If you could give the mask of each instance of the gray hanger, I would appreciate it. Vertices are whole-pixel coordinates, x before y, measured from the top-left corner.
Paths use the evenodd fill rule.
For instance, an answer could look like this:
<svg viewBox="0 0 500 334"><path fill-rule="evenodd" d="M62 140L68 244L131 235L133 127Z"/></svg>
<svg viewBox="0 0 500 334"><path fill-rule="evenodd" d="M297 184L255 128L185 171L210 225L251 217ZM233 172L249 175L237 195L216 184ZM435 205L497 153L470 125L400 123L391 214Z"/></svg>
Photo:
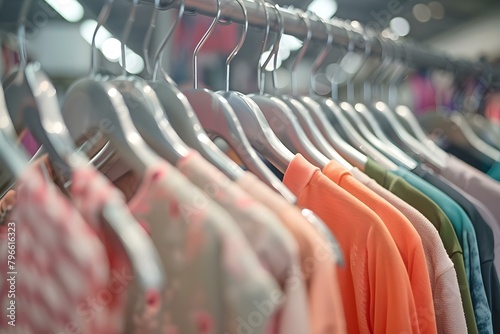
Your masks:
<svg viewBox="0 0 500 334"><path fill-rule="evenodd" d="M315 165L322 168L329 162L329 159L326 157L311 143L301 127L296 117L288 105L280 99L274 96L259 94L253 94L249 97L255 101L263 113L270 125L272 130L282 142L289 149L295 153L301 153L308 160ZM262 65L261 70L265 68L271 59L274 57L274 70L277 66L277 57L281 38L284 32L284 27L281 15L275 5L276 13L280 27L279 32L270 55ZM273 78L274 88L276 88L275 82L276 80L275 71L273 71Z"/></svg>
<svg viewBox="0 0 500 334"><path fill-rule="evenodd" d="M120 93L111 83L97 80L93 77L81 80L72 85L68 91L63 107L63 116L67 122L70 134L76 141L87 135L100 132L105 139L109 139L113 147L140 175L144 175L147 168L160 160L143 141L131 121L128 109ZM158 255L151 240L133 217L120 206L110 203L103 208L102 216L105 223L109 226L124 248L140 287L145 291L152 289L156 291L161 291L165 284L166 276ZM108 0L103 7L99 16L92 44L92 74L95 75L95 37L99 28L105 21L109 14L113 0Z"/></svg>
<svg viewBox="0 0 500 334"><path fill-rule="evenodd" d="M334 160L349 170L352 169L352 165L347 162L329 143L323 136L310 115L308 110L301 102L297 92L297 67L299 63L303 58L311 40L312 32L310 28L310 21L308 15L304 13L298 13L298 16L303 20L307 27L308 32L302 46L294 60L290 70L291 74L292 96L283 95L281 98L290 108L293 111L304 131L307 135L310 141L315 145L317 149L329 159Z"/></svg>
<svg viewBox="0 0 500 334"><path fill-rule="evenodd" d="M411 136L401 124L390 107L382 101L377 101L370 110L380 121L384 121L389 125L386 129L391 130L401 141L404 146L412 152L424 160L430 163L434 168L441 169L445 166L445 162L438 157L430 154L428 149L417 140ZM388 54L384 47L384 43L381 43L384 56L385 56L385 61L382 66L378 69L378 76L379 78L387 74L386 69L391 66L394 59L393 54Z"/></svg>
<svg viewBox="0 0 500 334"><path fill-rule="evenodd" d="M243 171L240 167L222 152L210 139L203 129L192 107L189 103L186 97L177 87L175 83L169 76L163 68L161 64L161 60L166 48L168 41L177 27L184 12L185 2L181 1L177 16L173 26L161 43L153 58L154 68L152 80L149 83L156 93L165 113L164 115L155 114L159 123L161 123L163 118L169 121L182 139L188 146L198 151L204 158L215 166L231 179L236 180L242 175ZM152 33L160 6L155 5L151 23L144 42L144 51L146 56L148 50ZM146 68L150 69L149 57L145 56Z"/></svg>
<svg viewBox="0 0 500 334"><path fill-rule="evenodd" d="M138 0L134 0L128 19L123 32L122 41L122 63L123 69L122 76L111 81L121 94L127 106L132 120L140 135L153 150L163 158L174 165L182 158L188 156L189 148L181 139L164 116L165 112L154 90L148 85L146 81L138 77L126 77L126 65L125 46L134 22L139 2Z"/></svg>
<svg viewBox="0 0 500 334"><path fill-rule="evenodd" d="M5 91L5 100L10 117L17 133L21 134L23 130L29 130L39 143L43 145L53 162L54 172L64 181L69 181L73 167L87 162L82 155L75 153L75 149L61 116L55 89L49 79L42 70L39 63L27 64L25 29L26 16L32 1L28 0L23 3L19 17L18 36L20 59L20 66L7 77L4 83Z"/></svg>
<svg viewBox="0 0 500 334"><path fill-rule="evenodd" d="M322 105L323 110L330 122L338 124L342 129L353 146L382 165L389 170L394 170L398 168L394 163L381 153L360 135L347 118L341 108L353 108L350 104L344 102L339 106L331 99L326 99L319 97L315 99ZM354 43L350 31L345 29L349 42L348 51L338 63L339 65L344 58L350 55L354 49ZM334 85L334 78L332 78L332 86ZM332 93L333 93L335 87L332 87Z"/></svg>
<svg viewBox="0 0 500 334"><path fill-rule="evenodd" d="M0 84L0 162L3 169L7 171L11 175L7 175L9 179L14 178L16 179L20 177L28 164L28 160L24 152L17 148L15 143L15 139L17 136L15 129L11 121L4 98L4 94L2 86ZM3 180L0 184L4 184ZM4 175L2 172L2 179Z"/></svg>
<svg viewBox="0 0 500 334"><path fill-rule="evenodd" d="M359 169L364 170L367 160L366 156L365 156L349 144L341 137L333 126L329 122L322 110L320 103L308 96L303 96L298 98L308 110L315 124L325 138L336 150L342 154L344 158ZM315 96L313 85L314 76L330 51L332 46L333 36L330 26L321 18L319 18L323 24L328 35L327 41L322 51L318 55L314 61L310 71L311 80L310 89L310 96Z"/></svg>
<svg viewBox="0 0 500 334"><path fill-rule="evenodd" d="M355 107L350 103L354 103L354 79L361 70L371 54L373 39L367 36L364 36L364 61L354 75L350 76L347 82L348 90L348 103L342 104L343 110L351 121L352 124L365 139L383 154L394 162L411 170L417 167L418 163L401 150L389 140L382 131L366 106L362 103L356 103ZM372 131L370 131L361 118L359 114L363 116L372 129ZM366 96L366 89L364 92Z"/></svg>
<svg viewBox="0 0 500 334"><path fill-rule="evenodd" d="M217 93L224 97L229 103L233 109L235 117L237 114L252 115L258 111L252 109L259 108L251 99L240 93L229 90L229 83L231 62L244 44L248 28L248 15L244 3L240 0L236 0L242 9L245 22L239 43L233 51L228 57L226 61L226 90ZM250 140L246 136L246 132L243 130L240 140L245 150L241 152L236 151L240 157L247 166L252 171L263 179L291 203L295 203L297 199L292 193L264 163L253 150L252 146L246 148L246 140L250 145ZM229 128L239 129L244 130L238 118L234 119L232 115L226 112L225 119L220 121L226 127L224 120L227 124ZM251 158L249 164L255 164L253 169L246 163L244 155L254 156L255 160ZM273 146L269 146L260 154L272 152ZM232 137L240 138L239 134L233 132ZM254 137L251 141L255 144L259 137ZM261 124L253 122L253 124L258 126ZM277 160L272 154L271 158ZM273 135L267 133L270 137ZM282 155L278 155L280 158Z"/></svg>

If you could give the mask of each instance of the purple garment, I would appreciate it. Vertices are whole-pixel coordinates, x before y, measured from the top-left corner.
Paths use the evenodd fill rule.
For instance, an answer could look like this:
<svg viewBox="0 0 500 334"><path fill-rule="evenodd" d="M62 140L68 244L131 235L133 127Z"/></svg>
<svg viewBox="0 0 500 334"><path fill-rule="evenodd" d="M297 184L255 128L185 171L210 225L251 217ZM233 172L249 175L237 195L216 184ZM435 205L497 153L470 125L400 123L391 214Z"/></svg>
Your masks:
<svg viewBox="0 0 500 334"><path fill-rule="evenodd" d="M26 131L23 136L21 142L30 156L32 156L36 153L40 146L38 143L29 131Z"/></svg>

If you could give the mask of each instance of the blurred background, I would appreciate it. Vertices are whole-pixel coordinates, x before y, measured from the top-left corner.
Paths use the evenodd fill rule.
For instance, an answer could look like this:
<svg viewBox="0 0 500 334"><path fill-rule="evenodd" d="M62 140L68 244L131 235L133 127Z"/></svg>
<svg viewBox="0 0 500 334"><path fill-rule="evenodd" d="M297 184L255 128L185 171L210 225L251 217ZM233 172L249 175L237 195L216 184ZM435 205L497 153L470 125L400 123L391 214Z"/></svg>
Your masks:
<svg viewBox="0 0 500 334"><path fill-rule="evenodd" d="M493 0L442 0L438 1L404 0L276 0L280 6L290 6L313 12L326 19L336 17L350 21L353 28L360 24L379 33L386 38L403 39L412 43L419 43L433 51L445 53L455 58L496 63L500 57L500 2ZM90 72L90 43L96 24L96 18L103 4L103 0L33 0L27 20L27 44L29 59L38 60L62 92L76 79ZM212 20L200 15L186 14L171 40L162 60L163 66L179 85L192 85L192 51ZM241 29L238 24L220 25L200 53L200 76L201 84L216 90L224 88L225 72L224 60L237 43ZM131 1L115 0L111 14L104 28L99 31L97 38L99 53L98 67L102 73L120 74L120 37L131 7ZM257 90L257 65L261 57L259 53L264 31L250 28L245 45L233 62L231 84L231 89L249 93ZM415 69L401 87L400 97L417 110L427 109L434 104L437 95L446 94L445 89L436 93L440 81L445 88L449 78L441 73L431 80L433 74L423 69ZM22 2L18 0L0 0L0 40L2 47L0 66L0 74L4 75L18 62L16 35L17 22ZM133 74L143 75L147 74L143 41L151 20L153 6L141 5L128 42L126 54L127 71ZM317 85L318 92L325 95L331 94L330 81L334 81L340 85L340 93L344 92L342 85L363 64L361 55L352 55L340 64L335 64L347 50L335 47L327 58L321 71L324 80ZM277 88L285 92L290 89L290 65L303 42L291 36L284 36L281 45L277 73ZM160 12L149 50L154 50L162 37L168 32L176 13L176 9ZM299 75L307 76L313 59L323 45L313 42L298 69ZM307 91L310 80L299 80L299 90ZM362 75L355 78L360 82L364 81ZM274 38L270 36L270 45Z"/></svg>

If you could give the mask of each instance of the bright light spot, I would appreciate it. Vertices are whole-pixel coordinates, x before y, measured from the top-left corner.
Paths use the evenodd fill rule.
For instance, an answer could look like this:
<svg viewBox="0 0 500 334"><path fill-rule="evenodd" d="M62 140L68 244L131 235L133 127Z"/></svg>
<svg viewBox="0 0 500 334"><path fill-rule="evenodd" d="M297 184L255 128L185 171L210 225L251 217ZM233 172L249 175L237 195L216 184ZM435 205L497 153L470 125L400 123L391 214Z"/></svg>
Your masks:
<svg viewBox="0 0 500 334"><path fill-rule="evenodd" d="M418 4L413 7L412 11L415 18L419 21L424 23L429 21L431 18L432 14L430 8L425 4Z"/></svg>
<svg viewBox="0 0 500 334"><path fill-rule="evenodd" d="M350 105L350 104L346 102L342 102L340 105L341 108L344 109L349 109Z"/></svg>
<svg viewBox="0 0 500 334"><path fill-rule="evenodd" d="M83 18L84 14L84 9L81 5L77 0L45 0L48 4L66 20L70 22L78 22Z"/></svg>
<svg viewBox="0 0 500 334"><path fill-rule="evenodd" d="M94 32L98 23L94 20L87 20L82 22L80 26L80 34L84 39L87 43L91 45ZM105 28L101 26L97 33L96 38L96 47L101 49L102 44L108 39L112 37L111 33Z"/></svg>
<svg viewBox="0 0 500 334"><path fill-rule="evenodd" d="M431 1L433 2L429 2L428 6L431 12L432 18L436 20L440 20L444 18L445 12L444 6L441 3L437 1Z"/></svg>
<svg viewBox="0 0 500 334"><path fill-rule="evenodd" d="M360 22L355 20L351 22L351 25L353 29L359 29L361 28L361 24L359 23Z"/></svg>
<svg viewBox="0 0 500 334"><path fill-rule="evenodd" d="M399 36L393 32L391 28L385 28L381 33L382 37L389 39L396 40L400 39L399 38Z"/></svg>
<svg viewBox="0 0 500 334"><path fill-rule="evenodd" d="M144 62L142 58L134 52L131 50L127 48L125 53L126 59L126 71L132 74L138 74L144 70Z"/></svg>
<svg viewBox="0 0 500 334"><path fill-rule="evenodd" d="M307 9L320 17L324 19L329 19L337 12L338 6L337 2L334 0L313 0Z"/></svg>
<svg viewBox="0 0 500 334"><path fill-rule="evenodd" d="M273 55L268 63L265 68L266 71L273 71L274 69L274 58L275 56ZM269 51L265 51L261 56L260 63L261 67L265 62L269 56L271 52ZM279 69L282 63L282 61L278 56L277 63L277 67L275 68Z"/></svg>
<svg viewBox="0 0 500 334"><path fill-rule="evenodd" d="M408 21L404 18L400 17L394 17L390 22L390 26L393 32L398 35L402 37L406 36L409 34L410 30L410 25Z"/></svg>
<svg viewBox="0 0 500 334"><path fill-rule="evenodd" d="M283 61L289 58L290 54L290 50L286 48L282 48L280 47L278 51L278 58Z"/></svg>
<svg viewBox="0 0 500 334"><path fill-rule="evenodd" d="M284 48L293 51L300 49L302 47L303 43L301 40L291 35L283 34L283 35L280 42L280 49Z"/></svg>
<svg viewBox="0 0 500 334"><path fill-rule="evenodd" d="M344 57L341 62L340 65L345 73L352 74L356 73L359 69L362 64L362 60L363 60L361 55L355 53L351 53L351 55L347 57Z"/></svg>
<svg viewBox="0 0 500 334"><path fill-rule="evenodd" d="M337 64L329 64L326 68L326 76L329 82L334 82L332 83L340 84L346 81L347 80L347 76L346 72L342 69L342 67Z"/></svg>
<svg viewBox="0 0 500 334"><path fill-rule="evenodd" d="M385 108L385 104L382 102L377 102L375 105L376 109L380 110L378 111L383 111Z"/></svg>
<svg viewBox="0 0 500 334"><path fill-rule="evenodd" d="M359 103L357 103L354 107L356 111L361 112L363 109L363 105Z"/></svg>
<svg viewBox="0 0 500 334"><path fill-rule="evenodd" d="M111 97L114 97L118 95L118 91L114 88L110 88L107 93L109 93L107 94Z"/></svg>
<svg viewBox="0 0 500 334"><path fill-rule="evenodd" d="M110 38L106 40L102 43L102 45L101 50L104 56L110 61L115 62L119 61L119 60L121 56L121 42L115 38Z"/></svg>

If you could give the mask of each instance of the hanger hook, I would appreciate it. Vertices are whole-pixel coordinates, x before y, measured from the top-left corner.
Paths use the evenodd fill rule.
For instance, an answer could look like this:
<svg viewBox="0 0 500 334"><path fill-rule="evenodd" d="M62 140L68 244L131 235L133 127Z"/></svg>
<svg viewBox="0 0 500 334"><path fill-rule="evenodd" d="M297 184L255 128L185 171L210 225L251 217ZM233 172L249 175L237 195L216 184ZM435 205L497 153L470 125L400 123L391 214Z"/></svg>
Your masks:
<svg viewBox="0 0 500 334"><path fill-rule="evenodd" d="M229 91L230 75L230 65L235 56L236 56L241 49L245 41L247 35L248 29L248 15L247 10L242 0L236 0L240 6L243 12L244 20L244 25L239 42L235 48L228 57L226 61L226 92Z"/></svg>
<svg viewBox="0 0 500 334"><path fill-rule="evenodd" d="M18 44L19 50L20 60L19 69L24 70L27 64L26 36L26 21L28 13L32 3L32 0L24 0L21 9L20 14L18 20L18 27L17 31L18 39Z"/></svg>
<svg viewBox="0 0 500 334"><path fill-rule="evenodd" d="M121 44L122 74L125 77L127 72L126 67L126 54L125 50L126 48L126 44L130 35L132 28L136 18L137 11L139 4L139 0L133 0L132 3L132 7L131 9L123 31Z"/></svg>
<svg viewBox="0 0 500 334"><path fill-rule="evenodd" d="M107 0L100 12L97 20L97 24L94 31L92 38L91 49L91 61L90 65L91 69L90 75L92 78L96 76L97 68L96 62L97 56L96 37L99 30L101 26L105 24L111 12L112 5L114 0Z"/></svg>
<svg viewBox="0 0 500 334"><path fill-rule="evenodd" d="M341 66L342 62L350 55L353 53L355 45L351 32L344 26L342 28L346 33L348 40L348 48L347 52L335 63L339 66ZM338 94L339 90L338 88L339 84L335 82L336 78L336 77L335 73L332 77L331 83L332 99L334 100L338 100ZM340 72L338 68L336 73Z"/></svg>
<svg viewBox="0 0 500 334"><path fill-rule="evenodd" d="M347 82L347 100L350 104L354 102L354 81L357 77L367 60L371 53L372 47L372 40L368 36L362 35L357 35L363 37L364 46L364 50L362 60L358 67L353 74L348 77ZM352 36L355 32L352 25L348 27L346 24L346 28L348 32Z"/></svg>
<svg viewBox="0 0 500 334"><path fill-rule="evenodd" d="M216 25L220 18L221 14L221 0L216 0L217 8L216 15L214 19L211 23L208 29L205 33L202 38L197 45L193 53L193 64L194 84L194 88L198 90L198 54L201 48L205 43L208 38L210 37L214 30Z"/></svg>
<svg viewBox="0 0 500 334"><path fill-rule="evenodd" d="M157 5L157 1L156 0L153 8L153 12L151 17L150 24L146 33L145 36L143 44L143 50L145 65L146 70L149 75L152 71L150 59L149 50L154 29L156 28L156 24L159 11L159 9Z"/></svg>
<svg viewBox="0 0 500 334"><path fill-rule="evenodd" d="M279 6L275 4L273 7L275 11L279 27L279 31L275 41L272 49L268 57L265 61L261 66L261 69L265 69L272 58L273 60L274 67L272 71L272 77L273 87L276 93L277 90L276 87L276 75L275 71L277 66L277 60L279 48L282 37L284 33L284 26L282 16L279 10ZM263 77L266 72L262 72Z"/></svg>
<svg viewBox="0 0 500 334"><path fill-rule="evenodd" d="M296 95L298 90L297 83L297 67L299 63L304 57L310 43L312 35L311 25L309 16L305 13L302 13L297 10L297 14L300 19L302 19L306 26L307 30L307 34L302 46L299 51L292 64L291 69L291 77L292 95Z"/></svg>
<svg viewBox="0 0 500 334"><path fill-rule="evenodd" d="M263 94L264 86L263 78L262 73L262 69L260 65L260 58L265 51L270 31L269 14L266 4L264 0L259 0L259 4L262 4L264 11L266 23L265 34L261 50L259 56L257 70L257 83L259 92L261 95Z"/></svg>
<svg viewBox="0 0 500 334"><path fill-rule="evenodd" d="M323 25L327 34L327 39L326 43L322 49L313 62L310 71L310 95L313 95L314 91L315 76L317 72L321 66L324 60L331 50L332 47L333 35L331 27L323 18L318 16L319 20Z"/></svg>
<svg viewBox="0 0 500 334"><path fill-rule="evenodd" d="M154 66L153 73L153 80L156 81L157 77L158 71L161 67L161 60L166 49L167 44L170 39L177 28L180 22L185 10L185 0L181 0L181 3L179 7L177 16L171 29L165 36L158 49L155 53L153 59ZM159 5L155 7L155 12L158 13L158 9L162 7ZM160 0L155 0L159 3L160 3Z"/></svg>

